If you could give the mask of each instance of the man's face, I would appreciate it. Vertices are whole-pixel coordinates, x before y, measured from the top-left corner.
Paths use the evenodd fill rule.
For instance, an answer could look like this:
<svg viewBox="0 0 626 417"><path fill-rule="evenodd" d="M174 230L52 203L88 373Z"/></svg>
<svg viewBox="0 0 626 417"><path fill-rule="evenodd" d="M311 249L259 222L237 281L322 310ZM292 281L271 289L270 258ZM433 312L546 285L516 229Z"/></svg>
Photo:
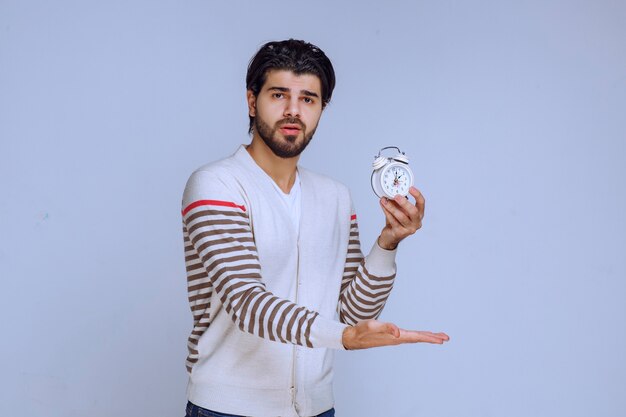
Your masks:
<svg viewBox="0 0 626 417"><path fill-rule="evenodd" d="M247 95L249 111L249 115L254 117L253 133L261 138L274 154L282 158L290 158L298 156L306 147L311 140L316 129L322 112L321 85L319 78L311 74L305 74L297 75L287 70L272 70L267 73L266 81L256 98L249 90Z"/></svg>

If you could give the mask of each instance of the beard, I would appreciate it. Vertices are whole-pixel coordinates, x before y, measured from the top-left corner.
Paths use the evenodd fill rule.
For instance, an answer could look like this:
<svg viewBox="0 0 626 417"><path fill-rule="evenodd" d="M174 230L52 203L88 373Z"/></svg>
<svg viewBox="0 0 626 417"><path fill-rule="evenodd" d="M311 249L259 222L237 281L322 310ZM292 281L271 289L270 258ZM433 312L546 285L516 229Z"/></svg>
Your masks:
<svg viewBox="0 0 626 417"><path fill-rule="evenodd" d="M257 115L254 119L254 131L257 132L264 142L272 151L275 155L281 158L292 158L301 154L308 145L312 139L316 129L308 133L305 124L297 118L286 118L279 121L272 127L266 123ZM298 124L304 137L302 142L297 143L298 135L285 135L282 141L277 134L280 126L286 124Z"/></svg>

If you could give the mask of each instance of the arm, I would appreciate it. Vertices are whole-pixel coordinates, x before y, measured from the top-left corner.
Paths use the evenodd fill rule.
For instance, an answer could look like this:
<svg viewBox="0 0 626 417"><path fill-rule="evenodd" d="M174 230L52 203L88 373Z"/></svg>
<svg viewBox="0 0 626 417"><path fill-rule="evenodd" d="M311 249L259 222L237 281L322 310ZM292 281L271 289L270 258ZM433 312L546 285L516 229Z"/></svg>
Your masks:
<svg viewBox="0 0 626 417"><path fill-rule="evenodd" d="M350 237L342 281L338 306L339 315L341 322L352 325L360 321L371 319L377 319L382 311L392 288L396 272L395 260L396 250L386 250L381 248L375 243L368 256L364 258L361 251L357 219L355 214L352 214L351 219Z"/></svg>
<svg viewBox="0 0 626 417"><path fill-rule="evenodd" d="M398 196L391 200L383 198L379 201L386 219L386 224L368 256L364 259L361 251L356 215L352 212L350 235L345 267L341 287L338 308L340 319L343 323L353 325L360 321L373 319L377 319L382 311L392 288L396 271L395 260L396 250L399 242L419 229L424 213L425 201L419 190L412 186L410 192L416 201L415 205L411 204L408 199Z"/></svg>
<svg viewBox="0 0 626 417"><path fill-rule="evenodd" d="M260 266L246 208L242 198L234 193L217 178L206 173L200 173L189 179L183 199L183 221L188 279L189 298L198 332L202 333L210 323L209 315L211 295L214 291L236 326L241 330L270 340L307 346L346 349L365 348L395 344L421 342L442 343L440 338L400 329L391 324L380 323L372 320L361 322L353 327L322 317L318 313L276 296L266 289L260 273ZM191 363L196 353L195 342L190 339ZM205 185L200 188L198 181Z"/></svg>
<svg viewBox="0 0 626 417"><path fill-rule="evenodd" d="M192 309L199 316L209 309L210 297L202 299L202 293L214 292L237 327L241 330L270 340L310 347L322 347L342 349L341 338L346 325L323 317L316 312L276 296L267 290L261 275L261 270L247 211L242 197L214 176L205 172L199 172L190 178L183 200L183 222L188 241L186 245L190 250L187 258L193 262L198 271L196 279L190 279L188 283L190 301L196 302Z"/></svg>
<svg viewBox="0 0 626 417"><path fill-rule="evenodd" d="M399 242L419 229L424 213L425 199L415 187L411 187L410 192L417 202L414 206L405 197L397 196L391 200L382 197L380 204L386 219L386 224L368 257L360 261L354 278L349 275L355 270L355 264L363 256L360 252L356 222L352 225L350 241L340 300L340 311L347 310L340 316L343 321L353 325L344 329L343 342L345 349L362 349L381 346L423 342L427 343L442 344L450 339L446 334L402 329L392 323L384 323L373 319L379 315L389 294L395 273L395 265L393 265L393 275L380 277L377 268L384 268L385 262L380 262L385 258L378 258L382 254L394 253L391 259L387 259L387 266L395 257L395 250ZM357 293L362 292L360 282L370 282L368 298L361 301L372 303L368 311L362 308L359 312L351 311L349 305ZM363 312L371 313L373 318L364 318ZM365 268L370 264L375 265L377 270L373 267ZM388 282L388 285L383 284L379 281Z"/></svg>

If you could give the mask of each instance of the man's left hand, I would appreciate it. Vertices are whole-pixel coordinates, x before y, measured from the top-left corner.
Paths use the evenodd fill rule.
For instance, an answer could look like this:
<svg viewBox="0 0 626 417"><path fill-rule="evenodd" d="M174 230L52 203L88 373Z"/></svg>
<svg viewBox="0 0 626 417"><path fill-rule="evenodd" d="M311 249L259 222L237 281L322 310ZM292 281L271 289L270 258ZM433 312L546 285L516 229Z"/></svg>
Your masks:
<svg viewBox="0 0 626 417"><path fill-rule="evenodd" d="M408 236L414 233L421 228L424 215L425 203L425 199L419 190L411 185L409 192L415 199L415 206L405 197L397 195L392 199L381 198L380 204L386 218L386 224L381 233L378 239L378 244L382 249L392 250L396 248L399 242Z"/></svg>

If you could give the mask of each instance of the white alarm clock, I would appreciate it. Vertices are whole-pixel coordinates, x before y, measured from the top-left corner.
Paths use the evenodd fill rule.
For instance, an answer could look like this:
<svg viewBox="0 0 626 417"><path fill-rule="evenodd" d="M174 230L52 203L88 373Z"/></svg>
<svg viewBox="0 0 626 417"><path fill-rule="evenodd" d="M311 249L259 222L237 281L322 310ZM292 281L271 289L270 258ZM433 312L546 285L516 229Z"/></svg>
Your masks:
<svg viewBox="0 0 626 417"><path fill-rule="evenodd" d="M389 146L381 149L376 156L372 165L373 169L371 177L371 183L373 191L380 198L385 197L392 198L396 195L408 196L409 192L409 188L413 185L413 174L408 164L408 157L397 147ZM395 149L399 152L394 157L385 157L381 156L382 151L388 149Z"/></svg>

